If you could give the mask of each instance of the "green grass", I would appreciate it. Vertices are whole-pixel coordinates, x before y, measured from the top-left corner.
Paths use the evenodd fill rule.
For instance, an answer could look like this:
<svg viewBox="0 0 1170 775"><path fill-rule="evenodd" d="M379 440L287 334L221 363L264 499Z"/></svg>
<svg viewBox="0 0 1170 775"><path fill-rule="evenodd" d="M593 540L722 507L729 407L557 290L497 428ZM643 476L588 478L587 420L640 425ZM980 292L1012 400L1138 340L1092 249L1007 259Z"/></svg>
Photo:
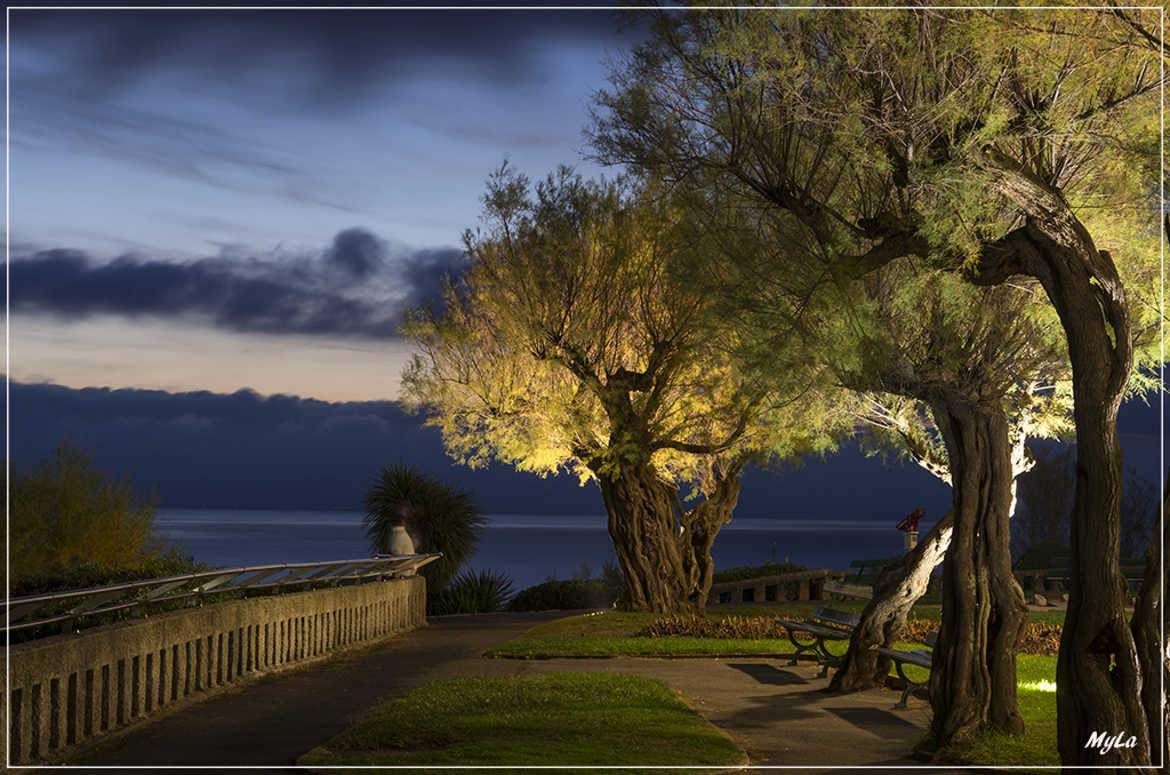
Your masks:
<svg viewBox="0 0 1170 775"><path fill-rule="evenodd" d="M650 614L609 611L601 613L569 617L538 625L521 636L488 652L487 656L521 658L634 656L638 657L788 654L793 650L787 639L746 640L670 637L633 637L656 617ZM1026 726L1024 735L985 734L952 748L950 754L958 764L1059 765L1056 744L1055 656L1017 655L1018 706ZM720 607L707 612L711 617L738 616L793 616L812 612L808 605ZM1063 625L1064 611L1032 611L1031 620ZM939 620L938 606L918 606L912 614L921 619ZM905 664L904 671L911 680L922 681L928 679L928 670ZM848 641L828 642L829 652L843 655ZM895 648L906 650L925 648L923 643L898 642ZM864 603L833 604L839 609L860 611Z"/></svg>
<svg viewBox="0 0 1170 775"><path fill-rule="evenodd" d="M1028 765L1047 766L1060 764L1057 748L1055 680L1057 658L1053 656L1022 655L1017 655L1018 707L1025 724L1023 735L1015 736L999 733L987 733L953 746L948 757L965 764Z"/></svg>
<svg viewBox="0 0 1170 775"><path fill-rule="evenodd" d="M563 618L537 625L520 636L485 652L485 656L499 658L534 659L565 657L698 657L790 654L793 650L788 638L766 639L743 639L680 637L648 637L634 635L658 617L654 614L606 611ZM746 614L739 608L721 609L708 615L717 618L733 615L793 616L810 613L807 606L769 606L752 609ZM849 641L842 640L825 644L832 654L844 654ZM897 648L923 648L922 644L898 643ZM798 634L798 642L812 642L811 637L807 641Z"/></svg>
<svg viewBox="0 0 1170 775"><path fill-rule="evenodd" d="M301 757L297 764L309 766L360 765L549 765L682 765L705 764L717 767L747 764L746 753L679 699L664 682L643 677L600 674L560 673L543 675L461 678L430 683L384 704L335 737Z"/></svg>

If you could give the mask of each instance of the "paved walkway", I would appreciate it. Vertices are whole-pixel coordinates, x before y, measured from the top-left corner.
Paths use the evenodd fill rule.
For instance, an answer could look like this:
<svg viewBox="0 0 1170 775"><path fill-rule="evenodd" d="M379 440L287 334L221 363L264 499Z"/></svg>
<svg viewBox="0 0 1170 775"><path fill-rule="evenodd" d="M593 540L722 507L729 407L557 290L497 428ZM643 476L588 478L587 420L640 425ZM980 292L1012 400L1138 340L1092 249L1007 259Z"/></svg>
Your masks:
<svg viewBox="0 0 1170 775"><path fill-rule="evenodd" d="M906 753L921 736L929 718L925 702L911 697L909 710L892 710L899 693L887 689L832 695L820 691L827 683L811 665L787 666L786 660L757 658L491 660L478 656L488 647L506 641L538 623L564 615L560 613L435 617L426 629L290 673L268 677L182 710L104 745L79 764L110 766L212 765L277 766L264 772L298 772L281 768L334 735L375 704L427 682L462 675L534 674L555 671L593 671L634 673L662 679L679 691L695 709L742 744L755 765L841 765L844 773L861 764L939 771L905 758Z"/></svg>

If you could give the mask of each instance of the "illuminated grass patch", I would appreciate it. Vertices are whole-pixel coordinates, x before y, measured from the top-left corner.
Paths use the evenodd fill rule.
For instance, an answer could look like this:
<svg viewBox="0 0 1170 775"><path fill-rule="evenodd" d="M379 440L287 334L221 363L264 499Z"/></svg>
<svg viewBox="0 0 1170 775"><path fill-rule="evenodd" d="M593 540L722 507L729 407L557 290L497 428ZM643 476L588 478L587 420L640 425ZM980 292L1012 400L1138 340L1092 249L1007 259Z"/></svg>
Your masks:
<svg viewBox="0 0 1170 775"><path fill-rule="evenodd" d="M545 675L460 678L427 684L384 704L323 745L302 756L298 763L307 766L368 765L579 765L583 767L606 765L692 765L733 766L747 763L746 755L739 747L680 700L664 682L643 677L600 674L558 673Z"/></svg>

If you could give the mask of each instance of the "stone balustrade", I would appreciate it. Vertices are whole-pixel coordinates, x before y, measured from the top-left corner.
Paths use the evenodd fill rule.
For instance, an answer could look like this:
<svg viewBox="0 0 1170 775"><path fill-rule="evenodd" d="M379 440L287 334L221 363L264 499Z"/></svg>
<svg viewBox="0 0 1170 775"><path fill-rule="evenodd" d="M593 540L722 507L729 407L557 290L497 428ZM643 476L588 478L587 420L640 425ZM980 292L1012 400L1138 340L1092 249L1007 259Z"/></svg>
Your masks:
<svg viewBox="0 0 1170 775"><path fill-rule="evenodd" d="M821 569L814 569L713 584L708 599L708 606L724 604L737 604L755 602L783 602L787 600L826 600L824 585L826 580L842 581L845 575L844 571ZM795 597L790 596L786 591L793 586L797 587Z"/></svg>
<svg viewBox="0 0 1170 775"><path fill-rule="evenodd" d="M420 575L278 595L248 598L180 610L14 645L7 652L10 695L0 700L0 723L9 724L11 751L0 750L10 764L58 763L99 742L160 716L265 675L324 659L341 650L368 644L425 626L425 581Z"/></svg>

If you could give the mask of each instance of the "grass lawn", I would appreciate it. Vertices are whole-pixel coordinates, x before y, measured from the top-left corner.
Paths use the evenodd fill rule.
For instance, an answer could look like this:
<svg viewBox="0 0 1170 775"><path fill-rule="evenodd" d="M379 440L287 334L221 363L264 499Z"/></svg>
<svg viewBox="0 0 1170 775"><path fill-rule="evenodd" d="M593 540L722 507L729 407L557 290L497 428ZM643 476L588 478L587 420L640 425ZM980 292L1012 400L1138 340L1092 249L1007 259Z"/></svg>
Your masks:
<svg viewBox="0 0 1170 775"><path fill-rule="evenodd" d="M322 746L304 755L297 763L305 766L368 765L621 765L682 765L709 764L715 767L746 764L747 756L738 746L681 701L664 682L643 677L600 674L560 673L543 675L461 678L430 683L384 704Z"/></svg>
<svg viewBox="0 0 1170 775"><path fill-rule="evenodd" d="M1020 654L1017 658L1018 707L1025 724L1025 733L1019 737L1002 734L985 734L952 748L950 753L956 762L1004 765L1060 765L1057 749L1055 676L1057 657Z"/></svg>
<svg viewBox="0 0 1170 775"><path fill-rule="evenodd" d="M538 625L520 636L485 653L488 657L531 659L562 657L655 657L773 655L793 652L788 638L735 640L724 638L672 637L640 637L634 635L657 618L655 614L604 611L559 619ZM814 610L809 605L724 606L708 611L708 617L719 619L729 616L806 617ZM847 640L827 643L830 653L845 654ZM862 611L863 603L833 604L841 610ZM922 648L920 644L898 643L898 648Z"/></svg>
<svg viewBox="0 0 1170 775"><path fill-rule="evenodd" d="M637 637L633 635L657 618L651 614L610 611L569 617L540 624L519 637L487 652L490 657L524 658L633 656L637 657L787 654L793 649L787 639L747 640L674 637ZM956 762L967 764L1026 765L1059 765L1056 744L1056 706L1055 684L1056 656L1017 655L1018 705L1027 729L1023 736L983 735L951 750ZM724 606L708 611L708 616L719 618L727 616L793 617L812 613L809 605ZM1063 624L1064 611L1032 611L1031 620L1057 625ZM917 618L939 620L939 606L917 606L912 613ZM906 675L915 680L926 680L927 670L905 665ZM844 654L848 641L828 642L829 652ZM834 608L860 611L864 603L833 603ZM908 650L924 647L922 643L900 642L895 647Z"/></svg>

